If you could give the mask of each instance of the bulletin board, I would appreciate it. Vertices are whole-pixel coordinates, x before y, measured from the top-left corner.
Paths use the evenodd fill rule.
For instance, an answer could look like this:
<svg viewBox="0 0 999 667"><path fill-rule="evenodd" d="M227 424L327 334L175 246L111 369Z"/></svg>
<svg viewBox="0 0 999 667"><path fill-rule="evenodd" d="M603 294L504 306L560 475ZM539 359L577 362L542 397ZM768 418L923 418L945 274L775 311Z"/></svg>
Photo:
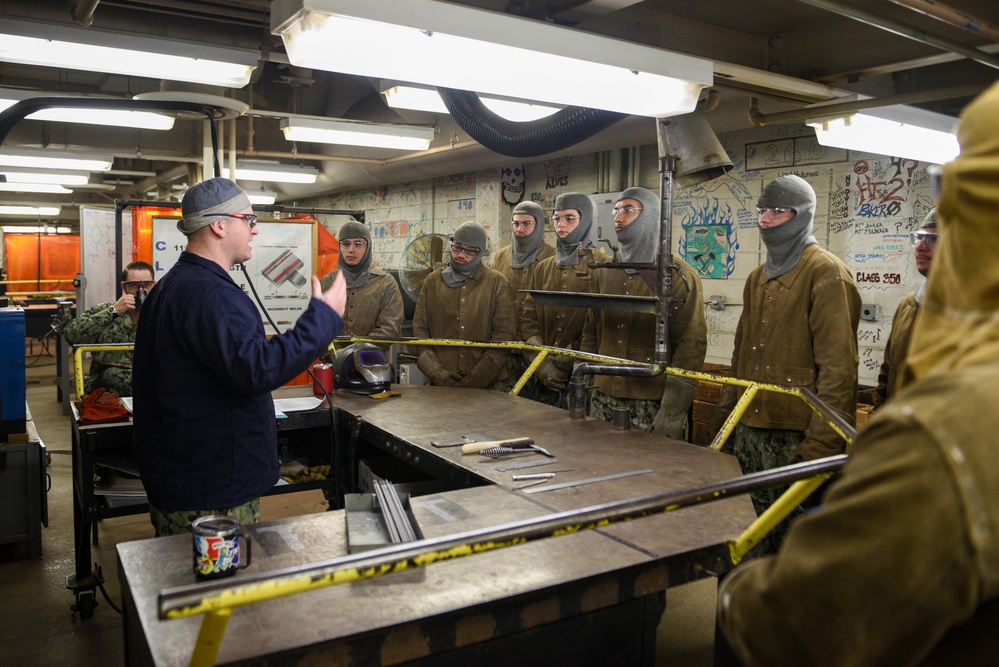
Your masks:
<svg viewBox="0 0 999 667"><path fill-rule="evenodd" d="M252 258L245 263L246 274L238 267L230 267L230 277L255 303L268 334L273 332L247 281L247 274L263 304L281 332L288 330L307 307L312 296L311 278L317 268L318 236L318 220L257 220L258 232L251 243ZM181 252L186 248L187 239L177 228L177 218L153 217L153 264L159 279L177 262Z"/></svg>

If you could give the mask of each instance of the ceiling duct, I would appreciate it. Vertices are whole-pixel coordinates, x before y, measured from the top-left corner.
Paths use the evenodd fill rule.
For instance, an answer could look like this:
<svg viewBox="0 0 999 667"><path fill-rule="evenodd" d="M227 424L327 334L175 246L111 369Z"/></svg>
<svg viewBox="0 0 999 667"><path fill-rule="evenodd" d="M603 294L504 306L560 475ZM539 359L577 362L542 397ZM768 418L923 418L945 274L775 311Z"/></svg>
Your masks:
<svg viewBox="0 0 999 667"><path fill-rule="evenodd" d="M620 113L575 107L566 108L546 118L528 122L510 121L490 111L482 102L476 93L438 87L438 92L454 121L478 143L497 153L512 157L528 158L562 151L604 130L628 116Z"/></svg>
<svg viewBox="0 0 999 667"><path fill-rule="evenodd" d="M660 157L672 156L678 160L675 175L677 185L683 187L708 181L726 174L733 168L733 163L710 126L703 111L697 110L691 113L657 120L657 131Z"/></svg>

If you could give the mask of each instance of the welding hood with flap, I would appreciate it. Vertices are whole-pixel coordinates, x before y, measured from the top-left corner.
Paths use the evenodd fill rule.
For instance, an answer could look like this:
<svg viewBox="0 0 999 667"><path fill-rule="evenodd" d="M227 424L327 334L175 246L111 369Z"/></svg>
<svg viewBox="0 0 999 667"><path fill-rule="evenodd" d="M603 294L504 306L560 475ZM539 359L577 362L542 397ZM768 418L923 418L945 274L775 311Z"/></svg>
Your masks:
<svg viewBox="0 0 999 667"><path fill-rule="evenodd" d="M389 390L392 380L392 370L382 350L375 345L368 343L354 343L337 352L334 366L335 388L362 394L373 394Z"/></svg>

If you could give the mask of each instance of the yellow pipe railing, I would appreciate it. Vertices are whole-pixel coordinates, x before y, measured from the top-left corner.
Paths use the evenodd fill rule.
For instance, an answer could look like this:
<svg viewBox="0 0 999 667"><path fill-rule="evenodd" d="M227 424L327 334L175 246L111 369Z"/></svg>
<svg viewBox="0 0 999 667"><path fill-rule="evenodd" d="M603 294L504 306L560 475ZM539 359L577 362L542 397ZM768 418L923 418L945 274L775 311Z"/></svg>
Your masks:
<svg viewBox="0 0 999 667"><path fill-rule="evenodd" d="M84 377L82 367L82 355L86 352L132 351L135 345L131 343L119 343L117 344L81 344L74 347L73 359L74 363L74 376L76 396L83 399L84 393Z"/></svg>

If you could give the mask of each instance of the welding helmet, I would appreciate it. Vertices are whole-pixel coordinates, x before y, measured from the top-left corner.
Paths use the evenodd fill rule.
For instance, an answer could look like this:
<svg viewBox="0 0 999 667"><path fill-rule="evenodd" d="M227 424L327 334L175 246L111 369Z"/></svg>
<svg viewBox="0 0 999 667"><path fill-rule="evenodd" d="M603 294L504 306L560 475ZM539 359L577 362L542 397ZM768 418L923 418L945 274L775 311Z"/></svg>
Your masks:
<svg viewBox="0 0 999 667"><path fill-rule="evenodd" d="M371 343L354 343L337 352L334 366L335 384L336 388L362 394L373 394L388 390L392 380L392 370L381 349Z"/></svg>

